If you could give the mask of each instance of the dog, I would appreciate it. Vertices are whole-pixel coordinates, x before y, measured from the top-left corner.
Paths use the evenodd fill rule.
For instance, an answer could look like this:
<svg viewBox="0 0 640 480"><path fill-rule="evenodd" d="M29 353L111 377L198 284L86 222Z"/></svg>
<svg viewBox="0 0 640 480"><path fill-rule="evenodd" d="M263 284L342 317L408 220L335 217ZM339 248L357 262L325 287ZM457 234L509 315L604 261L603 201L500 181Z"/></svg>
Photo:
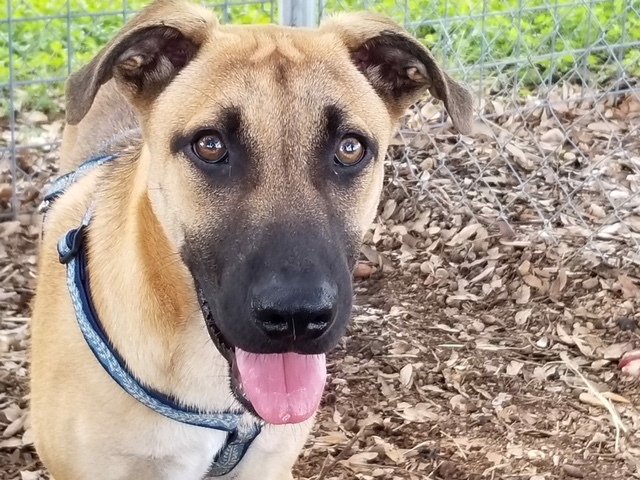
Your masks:
<svg viewBox="0 0 640 480"><path fill-rule="evenodd" d="M314 29L261 25L222 25L207 8L180 0L157 0L135 15L91 61L70 76L66 85L66 122L61 150L60 176L44 198L37 287L33 306L30 381L30 416L36 452L54 480L199 480L205 478L248 480L287 480L309 434L326 385L325 357L347 332L352 303L352 276L363 237L374 218L382 191L385 153L405 111L428 91L444 105L455 128L465 134L472 129L472 96L440 68L429 50L388 17L372 13L346 13L330 17Z"/></svg>

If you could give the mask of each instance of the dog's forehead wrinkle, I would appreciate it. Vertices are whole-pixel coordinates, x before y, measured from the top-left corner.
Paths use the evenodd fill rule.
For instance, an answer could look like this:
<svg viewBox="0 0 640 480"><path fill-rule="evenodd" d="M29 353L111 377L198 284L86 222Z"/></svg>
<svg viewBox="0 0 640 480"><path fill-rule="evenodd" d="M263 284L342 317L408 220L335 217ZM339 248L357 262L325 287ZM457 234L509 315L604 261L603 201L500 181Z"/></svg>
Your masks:
<svg viewBox="0 0 640 480"><path fill-rule="evenodd" d="M274 62L285 60L292 62L299 62L304 59L304 55L296 46L289 37L282 33L273 35L256 37L256 48L252 55L248 58L251 63Z"/></svg>

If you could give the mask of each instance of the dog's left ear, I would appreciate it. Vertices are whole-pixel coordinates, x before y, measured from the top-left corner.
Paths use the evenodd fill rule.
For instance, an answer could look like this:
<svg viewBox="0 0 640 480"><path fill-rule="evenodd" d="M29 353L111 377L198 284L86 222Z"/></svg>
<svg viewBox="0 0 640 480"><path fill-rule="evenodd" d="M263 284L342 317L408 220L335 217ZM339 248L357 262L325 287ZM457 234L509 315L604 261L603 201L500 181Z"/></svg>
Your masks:
<svg viewBox="0 0 640 480"><path fill-rule="evenodd" d="M198 5L178 0L156 0L132 18L108 44L86 65L69 77L66 86L66 121L72 125L79 123L89 110L100 87L112 78L131 103L140 110L150 103L195 56L202 45L218 24L216 17L208 10Z"/></svg>
<svg viewBox="0 0 640 480"><path fill-rule="evenodd" d="M386 104L391 116L396 119L403 115L407 108L421 97L427 89L436 98L442 100L458 131L463 134L470 133L472 129L473 101L471 94L442 70L429 50L399 25L386 16L370 12L357 12L337 15L326 20L320 25L320 30L337 34L345 44L351 56L351 60L367 79Z"/></svg>

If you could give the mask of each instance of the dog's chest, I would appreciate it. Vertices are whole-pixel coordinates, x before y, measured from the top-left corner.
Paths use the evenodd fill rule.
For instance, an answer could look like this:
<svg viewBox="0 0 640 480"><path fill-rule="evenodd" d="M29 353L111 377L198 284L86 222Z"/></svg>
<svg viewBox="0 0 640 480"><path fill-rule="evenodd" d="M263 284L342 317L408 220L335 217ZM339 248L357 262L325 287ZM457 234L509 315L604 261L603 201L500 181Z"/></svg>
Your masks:
<svg viewBox="0 0 640 480"><path fill-rule="evenodd" d="M129 445L130 449L127 456L132 460L126 478L136 478L140 480L202 480L208 472L216 454L224 444L225 436L223 432L208 430L186 426L176 425L177 428L161 428L153 435L148 436L147 441L142 441Z"/></svg>

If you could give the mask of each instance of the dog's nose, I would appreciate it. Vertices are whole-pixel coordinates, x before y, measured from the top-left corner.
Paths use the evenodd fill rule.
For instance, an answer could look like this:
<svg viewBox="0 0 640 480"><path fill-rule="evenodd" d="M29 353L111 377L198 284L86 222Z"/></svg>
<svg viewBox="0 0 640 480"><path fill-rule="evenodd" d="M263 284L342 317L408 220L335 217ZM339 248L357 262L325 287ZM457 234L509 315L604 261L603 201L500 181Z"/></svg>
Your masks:
<svg viewBox="0 0 640 480"><path fill-rule="evenodd" d="M310 275L292 275L284 277L273 277L265 282L261 282L253 288L252 303L252 310L255 320L266 335L275 340L310 340L320 337L330 326L336 314L337 300L337 288L333 282Z"/></svg>

